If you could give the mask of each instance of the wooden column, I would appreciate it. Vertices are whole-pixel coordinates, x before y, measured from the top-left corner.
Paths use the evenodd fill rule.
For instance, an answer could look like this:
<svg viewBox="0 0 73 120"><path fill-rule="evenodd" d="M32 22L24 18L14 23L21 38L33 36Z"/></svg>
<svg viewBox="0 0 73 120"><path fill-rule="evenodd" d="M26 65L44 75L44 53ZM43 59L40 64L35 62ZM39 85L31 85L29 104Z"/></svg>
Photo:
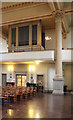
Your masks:
<svg viewBox="0 0 73 120"><path fill-rule="evenodd" d="M10 50L11 46L11 35L12 33L11 26L9 26L9 30L8 37L8 47Z"/></svg>
<svg viewBox="0 0 73 120"><path fill-rule="evenodd" d="M37 25L37 45L40 45L41 47L41 24L39 22Z"/></svg>
<svg viewBox="0 0 73 120"><path fill-rule="evenodd" d="M32 25L30 23L29 28L29 45L32 46Z"/></svg>
<svg viewBox="0 0 73 120"><path fill-rule="evenodd" d="M16 27L16 46L18 46L18 27Z"/></svg>

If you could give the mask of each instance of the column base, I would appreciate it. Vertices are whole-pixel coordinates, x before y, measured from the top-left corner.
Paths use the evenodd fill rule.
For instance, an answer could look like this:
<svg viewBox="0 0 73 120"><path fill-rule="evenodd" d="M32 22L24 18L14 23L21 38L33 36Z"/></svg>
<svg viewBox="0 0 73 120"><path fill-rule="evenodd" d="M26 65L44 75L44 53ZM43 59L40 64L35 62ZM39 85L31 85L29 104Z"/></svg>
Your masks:
<svg viewBox="0 0 73 120"><path fill-rule="evenodd" d="M53 94L56 95L63 95L64 93L63 89L64 85L64 79L65 78L61 77L58 76L54 78L53 81Z"/></svg>

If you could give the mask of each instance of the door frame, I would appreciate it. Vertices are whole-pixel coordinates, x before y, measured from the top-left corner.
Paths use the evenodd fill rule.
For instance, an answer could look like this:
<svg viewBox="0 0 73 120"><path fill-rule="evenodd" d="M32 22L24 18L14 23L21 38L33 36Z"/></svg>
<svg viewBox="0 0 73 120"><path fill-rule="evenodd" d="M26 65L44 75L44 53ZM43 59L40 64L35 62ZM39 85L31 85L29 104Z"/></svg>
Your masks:
<svg viewBox="0 0 73 120"><path fill-rule="evenodd" d="M27 74L23 73L17 73L15 74L16 80L15 79L16 85L17 87L17 75L21 75L21 87L22 85L22 76L26 76L26 82L27 80Z"/></svg>
<svg viewBox="0 0 73 120"><path fill-rule="evenodd" d="M43 76L43 87L44 85L44 74L36 74L36 79L38 75ZM37 78L36 80L36 85L37 83Z"/></svg>
<svg viewBox="0 0 73 120"><path fill-rule="evenodd" d="M2 73L2 75L6 75L6 83L7 81L7 73ZM3 78L2 80L2 87L3 85ZM5 86L6 86L6 85L5 84Z"/></svg>

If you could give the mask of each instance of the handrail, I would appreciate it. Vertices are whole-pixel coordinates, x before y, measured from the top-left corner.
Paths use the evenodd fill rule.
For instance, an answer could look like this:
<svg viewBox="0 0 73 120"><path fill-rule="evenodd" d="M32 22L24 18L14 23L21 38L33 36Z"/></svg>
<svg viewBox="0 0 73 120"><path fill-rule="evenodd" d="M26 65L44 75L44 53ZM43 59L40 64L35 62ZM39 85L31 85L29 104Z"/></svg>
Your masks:
<svg viewBox="0 0 73 120"><path fill-rule="evenodd" d="M39 50L35 50L31 49L33 50L28 51L30 50L26 51L22 51L10 52L1 52L0 54L4 54L15 53L20 53L29 52L33 52L46 51L55 51L55 49L49 49ZM71 50L72 52L73 48L71 49L63 49L66 50Z"/></svg>
<svg viewBox="0 0 73 120"><path fill-rule="evenodd" d="M23 51L25 52L21 51L11 52L6 52L0 53L1 54L5 54L14 53L18 53L31 52L36 52L49 51L55 51L55 49L50 49L46 50L39 50L27 51Z"/></svg>

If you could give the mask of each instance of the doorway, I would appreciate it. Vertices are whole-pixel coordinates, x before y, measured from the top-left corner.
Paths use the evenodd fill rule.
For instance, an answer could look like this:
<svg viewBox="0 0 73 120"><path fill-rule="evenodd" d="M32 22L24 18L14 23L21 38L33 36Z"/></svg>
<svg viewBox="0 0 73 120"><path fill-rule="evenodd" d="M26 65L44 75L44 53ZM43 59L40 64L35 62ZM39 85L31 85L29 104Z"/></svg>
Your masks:
<svg viewBox="0 0 73 120"><path fill-rule="evenodd" d="M44 75L37 75L37 91L39 92L43 92L43 85Z"/></svg>
<svg viewBox="0 0 73 120"><path fill-rule="evenodd" d="M2 86L6 86L7 76L7 74L2 74Z"/></svg>
<svg viewBox="0 0 73 120"><path fill-rule="evenodd" d="M43 86L43 81L44 75L37 75L37 83L39 86Z"/></svg>
<svg viewBox="0 0 73 120"><path fill-rule="evenodd" d="M25 86L26 88L26 75L24 74L16 74L16 86Z"/></svg>

